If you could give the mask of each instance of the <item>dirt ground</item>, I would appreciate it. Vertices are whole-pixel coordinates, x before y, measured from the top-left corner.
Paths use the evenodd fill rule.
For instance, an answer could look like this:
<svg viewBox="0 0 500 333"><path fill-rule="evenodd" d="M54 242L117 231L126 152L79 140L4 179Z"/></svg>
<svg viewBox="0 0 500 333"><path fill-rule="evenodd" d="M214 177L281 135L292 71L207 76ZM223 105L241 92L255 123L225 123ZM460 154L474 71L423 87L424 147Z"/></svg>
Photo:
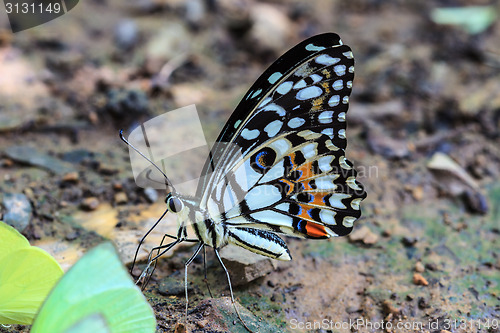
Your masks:
<svg viewBox="0 0 500 333"><path fill-rule="evenodd" d="M234 289L244 320L261 332L500 332L500 25L495 21L477 33L432 21L432 13L438 7L489 6L498 14L499 1L387 1L365 0L342 1L224 0L146 0L131 2L112 0L81 1L70 13L36 28L12 35L4 12L0 17L0 216L9 212L9 194L25 194L32 212L16 225L32 243L51 252L66 270L88 249L107 239L113 241L125 263L130 264L139 239L164 211L164 191L145 190L135 185L127 148L118 137L119 128L128 133L142 122L180 107L196 103L207 141L214 141L227 118L251 84L276 58L303 39L322 32L335 31L355 53L356 73L348 116L348 157L354 164L369 196L362 204L362 218L356 222L354 232L348 237L326 240L286 240L294 260L278 263L272 273ZM189 267L190 295L188 327L191 332L245 332L228 303L225 276L212 253L208 253L209 280L215 299L211 299L203 281L203 263L200 257ZM157 314L157 332L173 332L176 324L184 321L184 297L182 292L161 292L162 284L170 284L168 289L183 288L183 264L195 249L184 246L162 259L145 293ZM149 239L140 256L143 261L149 249L159 243L164 232L175 230L175 220L170 215ZM15 326L1 331L28 332L30 327ZM175 133L165 133L165 145L172 145Z"/></svg>

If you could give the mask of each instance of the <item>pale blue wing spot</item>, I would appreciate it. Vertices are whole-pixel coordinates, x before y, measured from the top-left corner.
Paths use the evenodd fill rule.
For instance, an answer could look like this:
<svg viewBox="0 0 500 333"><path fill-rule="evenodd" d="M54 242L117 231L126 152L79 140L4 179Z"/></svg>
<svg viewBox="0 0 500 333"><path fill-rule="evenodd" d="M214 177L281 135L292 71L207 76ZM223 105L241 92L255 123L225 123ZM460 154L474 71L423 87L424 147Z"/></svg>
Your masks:
<svg viewBox="0 0 500 333"><path fill-rule="evenodd" d="M306 100L318 97L323 93L322 89L316 86L311 86L303 89L297 92L296 98L299 100Z"/></svg>
<svg viewBox="0 0 500 333"><path fill-rule="evenodd" d="M268 79L268 82L272 84L273 84L279 80L282 76L283 75L279 72L277 72L273 73Z"/></svg>
<svg viewBox="0 0 500 333"><path fill-rule="evenodd" d="M277 87L276 92L282 95L286 94L287 93L292 89L293 83L292 81L287 81L281 84Z"/></svg>
<svg viewBox="0 0 500 333"><path fill-rule="evenodd" d="M301 89L306 87L307 85L304 79L302 79L296 83L293 87L293 89Z"/></svg>
<svg viewBox="0 0 500 333"><path fill-rule="evenodd" d="M305 49L308 51L320 51L326 49L326 47L318 46L313 45L315 44L310 44L306 45Z"/></svg>
<svg viewBox="0 0 500 333"><path fill-rule="evenodd" d="M342 89L343 87L343 80L335 80L337 81L333 82L332 87L334 90L338 90L337 91Z"/></svg>
<svg viewBox="0 0 500 333"><path fill-rule="evenodd" d="M312 79L314 84L320 82L322 80L322 76L321 76L317 74L314 74L310 75L311 80Z"/></svg>
<svg viewBox="0 0 500 333"><path fill-rule="evenodd" d="M322 54L315 58L316 63L324 65L332 65L337 63L342 59L332 57L326 54Z"/></svg>
<svg viewBox="0 0 500 333"><path fill-rule="evenodd" d="M285 116L286 112L283 107L280 106L276 104L273 103L266 106L261 110L266 111L274 111L280 116Z"/></svg>
<svg viewBox="0 0 500 333"><path fill-rule="evenodd" d="M272 98L270 97L266 97L261 103L259 107L261 108L265 106L271 101L272 101Z"/></svg>
<svg viewBox="0 0 500 333"><path fill-rule="evenodd" d="M342 112L338 114L338 121L341 122L345 122L346 113L344 112Z"/></svg>
<svg viewBox="0 0 500 333"><path fill-rule="evenodd" d="M338 95L334 95L329 99L328 104L330 107L334 107L338 105L339 105L340 100L340 96Z"/></svg>
<svg viewBox="0 0 500 333"><path fill-rule="evenodd" d="M275 136L280 130L282 127L283 123L280 121L278 120L276 120L265 126L264 131L268 134L269 138L271 138Z"/></svg>
<svg viewBox="0 0 500 333"><path fill-rule="evenodd" d="M319 214L321 219L323 223L330 225L335 225L336 223L335 218L336 212L331 210L325 209L321 209Z"/></svg>
<svg viewBox="0 0 500 333"><path fill-rule="evenodd" d="M250 98L252 99L258 96L262 91L262 89L259 89L253 93Z"/></svg>
<svg viewBox="0 0 500 333"><path fill-rule="evenodd" d="M346 67L345 65L338 65L334 67L334 70L337 75L337 76L341 76L345 75Z"/></svg>
<svg viewBox="0 0 500 333"><path fill-rule="evenodd" d="M323 124L327 123L331 123L332 121L333 111L323 111L318 117L318 121Z"/></svg>
<svg viewBox="0 0 500 333"><path fill-rule="evenodd" d="M328 136L333 138L333 128L327 128L323 130L320 132L326 135L328 135Z"/></svg>
<svg viewBox="0 0 500 333"><path fill-rule="evenodd" d="M248 140L252 140L258 137L260 132L256 129L252 130L246 128L241 132L241 136L245 139Z"/></svg>
<svg viewBox="0 0 500 333"><path fill-rule="evenodd" d="M346 58L350 59L354 58L353 57L352 51L346 51L348 52L344 52L343 54Z"/></svg>
<svg viewBox="0 0 500 333"><path fill-rule="evenodd" d="M259 183L263 184L270 181L275 180L282 177L285 173L285 168L284 170L283 162L279 163L278 163L271 168L259 181Z"/></svg>
<svg viewBox="0 0 500 333"><path fill-rule="evenodd" d="M282 199L282 195L279 189L272 185L260 185L256 186L249 191L245 197L249 210L257 210L261 208L264 208L277 202Z"/></svg>
<svg viewBox="0 0 500 333"><path fill-rule="evenodd" d="M304 119L300 117L296 117L289 120L288 125L291 128L297 128L301 126L305 123L305 119Z"/></svg>

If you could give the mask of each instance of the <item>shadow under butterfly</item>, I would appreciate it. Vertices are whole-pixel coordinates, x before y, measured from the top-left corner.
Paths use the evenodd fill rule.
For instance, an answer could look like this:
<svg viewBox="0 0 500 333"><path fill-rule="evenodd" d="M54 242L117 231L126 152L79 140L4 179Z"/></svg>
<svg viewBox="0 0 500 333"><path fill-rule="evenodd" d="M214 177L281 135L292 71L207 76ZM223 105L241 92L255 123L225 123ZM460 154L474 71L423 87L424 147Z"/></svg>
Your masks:
<svg viewBox="0 0 500 333"><path fill-rule="evenodd" d="M283 55L263 73L246 94L223 128L206 161L195 196L187 196L177 192L161 168L142 153L120 134L121 139L153 165L163 176L167 185L166 210L141 240L136 252L132 269L142 242L169 211L177 215L178 227L176 235L165 235L161 244L150 252L147 266L137 280L145 287L153 272L158 258L181 242L198 242L197 251L185 262L186 318L188 305L187 280L187 268L197 255L208 246L212 248L227 277L231 299L237 316L248 331L252 332L242 319L235 304L229 274L219 254L220 248L230 243L240 246L252 252L278 260L292 260L286 244L279 235L283 235L309 239L323 239L350 234L355 220L361 216L360 203L367 196L364 188L356 179L356 172L345 156L346 140L346 114L354 76L354 59L350 48L344 44L336 33L326 33L306 39ZM197 238L188 239L186 228L191 223ZM167 237L174 241L163 245Z"/></svg>

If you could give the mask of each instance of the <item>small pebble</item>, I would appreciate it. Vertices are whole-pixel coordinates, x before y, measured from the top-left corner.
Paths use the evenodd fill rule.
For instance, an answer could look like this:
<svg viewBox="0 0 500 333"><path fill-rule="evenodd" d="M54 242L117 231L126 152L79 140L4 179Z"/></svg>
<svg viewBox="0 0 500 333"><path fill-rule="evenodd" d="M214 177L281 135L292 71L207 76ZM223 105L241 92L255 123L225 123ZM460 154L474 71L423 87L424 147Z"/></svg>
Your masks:
<svg viewBox="0 0 500 333"><path fill-rule="evenodd" d="M417 285L421 285L426 286L429 284L427 280L419 273L414 273L413 278L413 283Z"/></svg>
<svg viewBox="0 0 500 333"><path fill-rule="evenodd" d="M118 23L115 29L114 34L114 39L116 44L119 48L124 50L128 50L134 47L137 41L138 37L138 29L137 25L134 21L130 20L123 20Z"/></svg>
<svg viewBox="0 0 500 333"><path fill-rule="evenodd" d="M81 204L81 207L85 210L91 211L97 209L97 206L98 208L100 202L99 201L96 197L90 197L84 199Z"/></svg>
<svg viewBox="0 0 500 333"><path fill-rule="evenodd" d="M11 167L15 164L14 163L11 159L6 159L8 158L4 159L0 161L0 165L4 167Z"/></svg>
<svg viewBox="0 0 500 333"><path fill-rule="evenodd" d="M418 306L420 309L424 309L429 307L428 301L423 297L420 297L418 300Z"/></svg>
<svg viewBox="0 0 500 333"><path fill-rule="evenodd" d="M375 244L378 240L378 235L377 235L370 230L367 226L364 226L359 229L355 230L354 232L349 235L349 239L351 242L355 242L360 241L365 244L367 245L371 245Z"/></svg>
<svg viewBox="0 0 500 333"><path fill-rule="evenodd" d="M65 238L66 240L71 241L77 238L78 237L78 233L74 231L70 232L65 236Z"/></svg>
<svg viewBox="0 0 500 333"><path fill-rule="evenodd" d="M152 187L148 187L144 189L144 193L147 200L151 203L156 202L158 199L158 195L157 191L153 188Z"/></svg>
<svg viewBox="0 0 500 333"><path fill-rule="evenodd" d="M437 265L433 263L427 263L426 265L425 263L425 268L428 270L433 271L437 271L438 269Z"/></svg>
<svg viewBox="0 0 500 333"><path fill-rule="evenodd" d="M410 247L415 245L418 241L419 240L415 237L406 236L402 238L402 242L406 247Z"/></svg>
<svg viewBox="0 0 500 333"><path fill-rule="evenodd" d="M119 171L114 166L105 164L100 164L98 169L99 173L103 174L104 175L112 175L117 173Z"/></svg>
<svg viewBox="0 0 500 333"><path fill-rule="evenodd" d="M183 323L177 322L174 329L174 333L187 333L187 329L186 327Z"/></svg>
<svg viewBox="0 0 500 333"><path fill-rule="evenodd" d="M348 313L352 313L361 312L361 309L357 306L349 306L346 308L346 312Z"/></svg>
<svg viewBox="0 0 500 333"><path fill-rule="evenodd" d="M208 320L204 319L199 321L196 323L200 328L205 328L208 324Z"/></svg>
<svg viewBox="0 0 500 333"><path fill-rule="evenodd" d="M3 217L3 221L16 229L21 232L27 227L30 221L32 214L32 209L31 204L26 195L21 193L5 193L3 199L2 205L5 209Z"/></svg>
<svg viewBox="0 0 500 333"><path fill-rule="evenodd" d="M128 200L126 193L122 192L119 192L114 195L114 202L117 204L123 204L127 202Z"/></svg>
<svg viewBox="0 0 500 333"><path fill-rule="evenodd" d="M391 315L398 315L400 312L400 310L394 306L390 300L385 300L382 305L383 305L383 311L388 314Z"/></svg>
<svg viewBox="0 0 500 333"><path fill-rule="evenodd" d="M412 188L412 195L415 200L420 201L423 199L424 195L424 191L422 187L423 186L417 186Z"/></svg>
<svg viewBox="0 0 500 333"><path fill-rule="evenodd" d="M72 182L74 183L78 181L79 180L79 176L77 172L71 172L64 174L64 176L62 178L63 181L66 182Z"/></svg>
<svg viewBox="0 0 500 333"><path fill-rule="evenodd" d="M425 267L424 266L422 263L423 262L418 261L415 265L415 271L419 273L423 273L425 271Z"/></svg>

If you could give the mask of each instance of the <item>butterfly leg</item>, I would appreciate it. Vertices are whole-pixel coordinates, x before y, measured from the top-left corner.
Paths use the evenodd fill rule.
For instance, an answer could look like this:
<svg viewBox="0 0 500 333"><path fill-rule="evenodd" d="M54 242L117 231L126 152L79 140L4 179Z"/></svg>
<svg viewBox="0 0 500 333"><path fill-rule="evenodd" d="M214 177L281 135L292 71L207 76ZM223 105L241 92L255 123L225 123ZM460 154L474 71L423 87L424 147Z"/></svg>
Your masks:
<svg viewBox="0 0 500 333"><path fill-rule="evenodd" d="M200 243L194 254L186 261L185 266L185 275L184 279L185 295L186 300L185 313L185 319L187 325L188 304L188 288L187 271L188 267L199 253L204 246L204 243L200 242Z"/></svg>
<svg viewBox="0 0 500 333"><path fill-rule="evenodd" d="M206 246L204 246L203 249L203 255L204 273L204 280L206 284L210 297L213 298L210 287L208 282L207 275L206 255Z"/></svg>
<svg viewBox="0 0 500 333"><path fill-rule="evenodd" d="M141 287L142 291L146 287L156 267L157 261L158 258L167 252L176 245L182 241L182 239L176 239L174 242L156 247L151 250L148 257L148 262L146 267L141 274L137 280L136 284L142 281L143 283ZM158 251L158 253L153 257L154 251ZM164 250L161 252L160 254L160 250ZM165 238L164 236L162 243Z"/></svg>
<svg viewBox="0 0 500 333"><path fill-rule="evenodd" d="M253 331L248 328L248 327L242 318L236 306L232 289L232 287L229 273L224 264L219 254L218 250L214 248L214 251L218 260L222 267L226 275L229 287L232 304L239 319L248 332L253 333Z"/></svg>

